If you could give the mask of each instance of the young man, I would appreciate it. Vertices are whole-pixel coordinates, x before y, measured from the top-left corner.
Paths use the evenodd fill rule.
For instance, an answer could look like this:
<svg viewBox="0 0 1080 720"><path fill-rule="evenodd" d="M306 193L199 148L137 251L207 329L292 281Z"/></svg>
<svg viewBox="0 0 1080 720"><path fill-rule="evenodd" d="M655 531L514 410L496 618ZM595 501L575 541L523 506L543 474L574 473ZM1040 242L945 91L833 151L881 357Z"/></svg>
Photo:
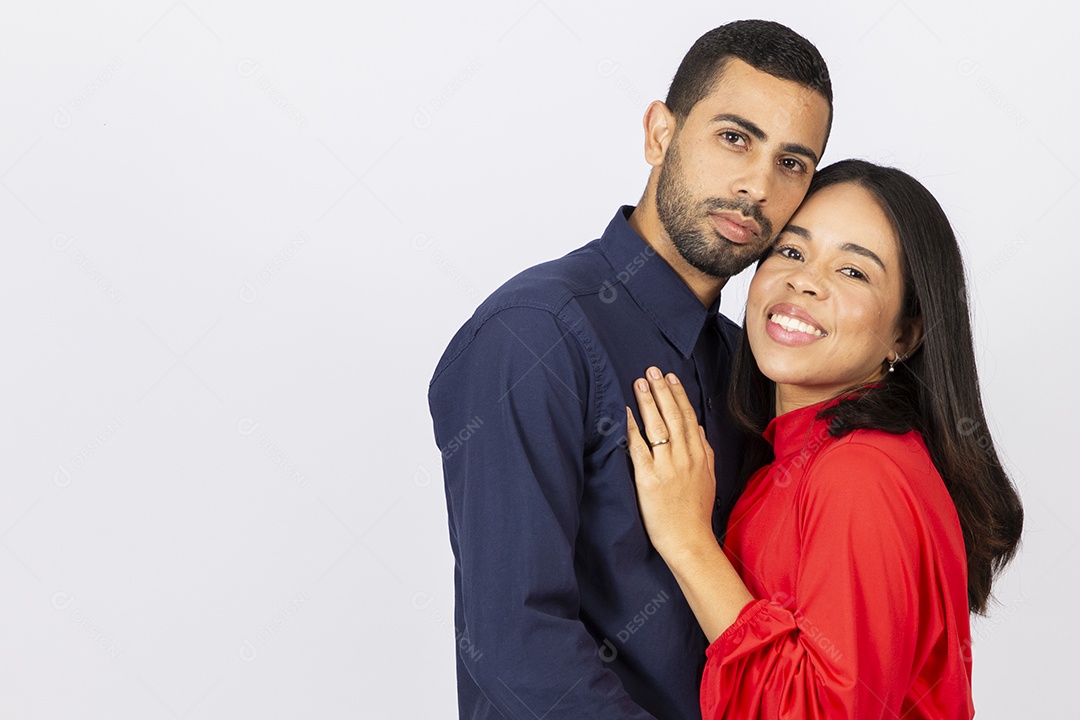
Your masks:
<svg viewBox="0 0 1080 720"><path fill-rule="evenodd" d="M823 150L831 123L831 85L823 58L810 43L784 26L765 21L740 21L717 28L700 38L681 63L665 103L653 102L645 113L645 157L653 169L638 207L621 207L601 237L564 257L526 270L495 291L451 340L428 388L436 439L442 451L455 574L459 712L462 718L700 718L697 694L707 643L674 579L649 544L640 519L626 449L625 405L634 406L631 382L654 364L682 379L717 458L717 529L734 496L742 439L727 417L725 394L736 326L718 313L720 291L728 279L760 257L800 203Z"/></svg>

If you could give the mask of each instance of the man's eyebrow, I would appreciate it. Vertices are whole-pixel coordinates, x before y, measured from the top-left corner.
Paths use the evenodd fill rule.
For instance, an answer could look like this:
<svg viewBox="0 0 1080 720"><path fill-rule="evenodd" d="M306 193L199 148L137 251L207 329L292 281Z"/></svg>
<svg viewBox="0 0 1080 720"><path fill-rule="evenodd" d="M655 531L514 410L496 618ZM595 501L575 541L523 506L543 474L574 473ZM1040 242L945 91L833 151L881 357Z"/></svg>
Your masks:
<svg viewBox="0 0 1080 720"><path fill-rule="evenodd" d="M768 135L757 124L750 120L734 113L722 113L713 117L709 123L714 124L728 122L737 124L757 139L764 142L768 141ZM819 161L818 155L812 150L804 145L796 143L787 143L781 146L781 151L804 156L811 160L816 168Z"/></svg>
<svg viewBox="0 0 1080 720"><path fill-rule="evenodd" d="M763 141L767 141L769 136L757 125L753 122L741 116L730 113L723 113L714 116L710 122L714 124L726 122L731 122L740 126L752 135L757 139Z"/></svg>
<svg viewBox="0 0 1080 720"><path fill-rule="evenodd" d="M819 159L816 153L815 153L809 148L801 144L789 143L781 146L781 150L784 152L801 155L810 159L815 167L817 166Z"/></svg>
<svg viewBox="0 0 1080 720"><path fill-rule="evenodd" d="M854 253L868 258L877 264L884 270L887 269L878 255L866 247L851 242L841 245L841 251ZM812 234L806 229L800 226L789 224L782 229L781 233L790 233L801 237L807 240L813 240Z"/></svg>

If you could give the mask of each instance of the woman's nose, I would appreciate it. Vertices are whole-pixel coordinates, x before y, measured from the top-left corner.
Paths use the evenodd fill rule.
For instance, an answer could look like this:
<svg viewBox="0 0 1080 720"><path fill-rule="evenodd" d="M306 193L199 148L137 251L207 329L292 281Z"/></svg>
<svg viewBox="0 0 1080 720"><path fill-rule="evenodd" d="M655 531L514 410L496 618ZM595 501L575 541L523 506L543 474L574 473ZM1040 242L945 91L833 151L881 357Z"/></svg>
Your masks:
<svg viewBox="0 0 1080 720"><path fill-rule="evenodd" d="M788 275L787 284L793 291L804 294L816 297L824 296L827 290L826 285L819 273L812 269L808 268L801 268Z"/></svg>

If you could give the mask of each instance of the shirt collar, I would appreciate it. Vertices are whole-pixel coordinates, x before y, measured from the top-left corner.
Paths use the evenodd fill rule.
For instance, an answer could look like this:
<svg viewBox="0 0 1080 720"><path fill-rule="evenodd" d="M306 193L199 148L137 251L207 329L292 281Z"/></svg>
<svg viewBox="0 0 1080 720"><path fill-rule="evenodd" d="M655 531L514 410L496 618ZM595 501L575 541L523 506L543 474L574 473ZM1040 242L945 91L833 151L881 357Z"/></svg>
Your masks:
<svg viewBox="0 0 1080 720"><path fill-rule="evenodd" d="M654 322L667 339L688 359L691 355L707 322L719 323L718 316L720 297L706 309L673 268L648 245L629 224L628 219L634 206L622 206L614 216L601 238L601 249L616 272L613 284L621 283L640 307Z"/></svg>

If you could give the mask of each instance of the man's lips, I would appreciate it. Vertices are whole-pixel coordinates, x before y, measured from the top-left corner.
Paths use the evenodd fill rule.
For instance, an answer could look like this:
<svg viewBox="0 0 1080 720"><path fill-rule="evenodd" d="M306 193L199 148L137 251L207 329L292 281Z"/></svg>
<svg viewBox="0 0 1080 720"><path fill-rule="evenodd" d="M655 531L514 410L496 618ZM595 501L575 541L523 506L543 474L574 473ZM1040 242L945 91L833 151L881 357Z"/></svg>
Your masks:
<svg viewBox="0 0 1080 720"><path fill-rule="evenodd" d="M743 244L747 243L756 237L760 237L760 227L756 221L738 213L726 212L710 212L710 218L719 232L726 238L734 243Z"/></svg>

